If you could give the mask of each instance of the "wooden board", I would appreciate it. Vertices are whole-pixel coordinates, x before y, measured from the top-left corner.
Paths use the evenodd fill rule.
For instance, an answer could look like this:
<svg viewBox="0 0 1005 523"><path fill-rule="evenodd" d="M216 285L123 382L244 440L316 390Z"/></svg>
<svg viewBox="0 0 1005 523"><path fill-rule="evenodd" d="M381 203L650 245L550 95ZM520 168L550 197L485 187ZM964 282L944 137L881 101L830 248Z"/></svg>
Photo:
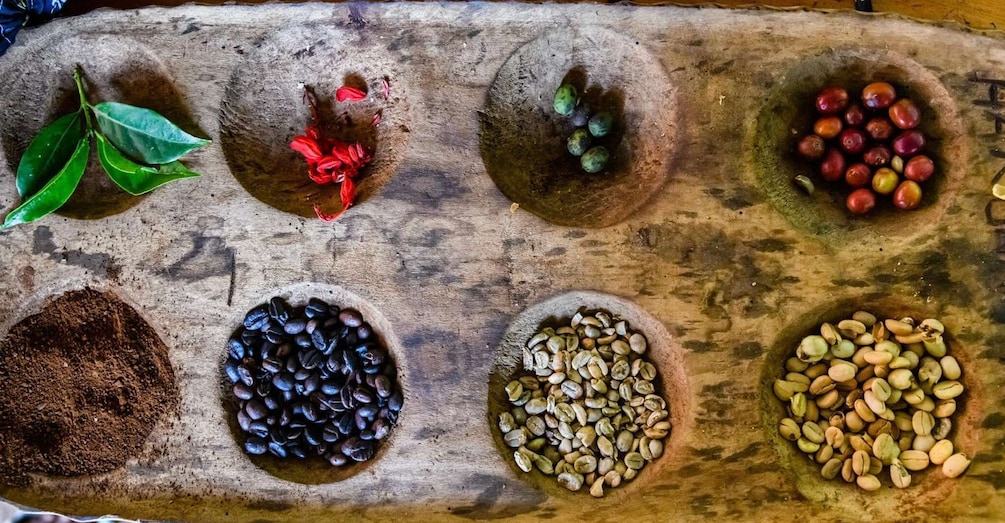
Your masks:
<svg viewBox="0 0 1005 523"><path fill-rule="evenodd" d="M0 490L7 499L46 509L192 521L381 521L389 518L613 520L780 519L815 518L822 521L1005 517L1005 413L999 392L1005 382L1005 277L995 225L1005 214L991 199L989 183L1005 162L990 151L1001 142L985 112L987 86L971 81L972 74L1005 75L1005 42L1000 37L885 17L583 5L427 4L200 7L95 13L27 31L0 63L1 202L15 204L13 169L27 139L69 104L72 66L81 62L99 97L151 105L216 140L189 163L205 177L164 187L143 200L78 198L67 212L77 217L105 215L100 221L54 217L0 234L0 315L8 327L57 292L86 285L112 290L143 313L169 346L181 393L181 413L157 426L144 452L120 470L89 478L39 478L28 488ZM828 489L774 430L778 412L768 389L784 355L813 324L862 306L887 314L939 315L952 334L970 392L953 436L975 460L965 477L954 482L924 473L909 490L866 494L834 483ZM276 294L357 300L377 315L401 369L406 398L401 422L379 462L343 481L310 485L279 479L254 466L233 441L225 416L221 370L225 340L249 308ZM516 355L511 335L548 315L571 315L579 302L630 308L623 312L668 333L656 353L678 422L665 456L628 486L599 501L519 476L500 449L490 418L490 387ZM944 178L937 197L917 213L849 222L822 193L814 199L795 198L790 163L777 159L792 147L781 99L800 103L824 81L855 81L867 74L891 75L941 112L933 127ZM626 121L652 123L626 134L624 151L641 165L619 168L610 187L587 184L569 189L568 199L604 208L602 228L555 225L523 209L549 216L547 187L526 192L517 211L492 180L507 177L507 164L487 155L507 117L546 108L555 86L507 79L571 65L623 89ZM393 90L377 140L379 162L361 189L362 202L333 225L278 210L251 195L305 214L299 193L258 173L262 166L278 181L304 168L286 145L307 120L300 83L313 84L328 93L352 72L373 80L388 74ZM530 118L523 148L531 158L547 146L548 127ZM618 199L584 192L601 188Z"/></svg>

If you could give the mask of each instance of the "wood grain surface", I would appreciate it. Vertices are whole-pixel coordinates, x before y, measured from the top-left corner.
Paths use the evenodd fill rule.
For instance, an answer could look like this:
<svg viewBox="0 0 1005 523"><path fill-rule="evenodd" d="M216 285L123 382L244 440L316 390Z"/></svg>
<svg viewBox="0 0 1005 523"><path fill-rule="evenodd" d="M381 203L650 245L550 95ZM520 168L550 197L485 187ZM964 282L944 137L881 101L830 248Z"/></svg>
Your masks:
<svg viewBox="0 0 1005 523"><path fill-rule="evenodd" d="M1005 76L1005 40L999 35L902 19L894 15L577 5L395 3L199 7L96 12L28 30L0 61L0 178L10 181L28 138L59 113L73 66L80 63L99 96L135 101L160 85L166 110L182 116L185 129L215 140L187 162L204 177L172 184L97 221L56 216L0 234L0 316L7 327L66 289L88 285L114 292L142 313L168 345L181 395L180 415L161 420L141 454L120 469L97 477L37 478L28 488L0 488L2 497L49 510L187 521L385 521L389 519L557 521L737 520L891 521L1005 518L1005 403L1005 268L998 254L1005 211L990 195L991 180L1005 167L984 86L971 78ZM952 437L975 460L963 478L947 481L936 471L918 475L910 489L866 493L839 483L822 484L817 470L776 434L779 409L769 390L784 357L813 325L862 307L890 315L939 316L951 334L969 392ZM489 389L514 356L505 334L544 315L569 316L580 302L631 305L630 315L659 323L669 336L654 358L672 384L675 428L668 452L629 485L598 501L516 474L489 415L501 391ZM406 397L401 422L379 460L353 477L319 485L274 477L243 455L228 426L221 372L227 338L248 309L277 294L299 299L311 295L359 304L381 318L379 326L400 367ZM678 133L660 167L668 174L663 185L628 195L644 204L603 228L554 225L506 198L487 171L485 128L511 113L487 111L490 91L521 86L500 81L508 63L549 63L551 53L568 53L599 78L630 78L642 86L625 91L626 118L664 96ZM772 158L792 154L791 133L777 100L798 100L824 80L846 81L857 75L890 75L924 97L925 107L940 111L932 125L944 181L923 212L857 221L827 209L828 191L803 199L789 183L795 168ZM378 75L386 67L403 140L387 139L387 171L362 182L363 199L334 225L285 212L258 199L244 187L257 152L264 165L298 165L287 144L307 120L301 84L337 85L348 74ZM513 92L527 115L551 100ZM574 50L539 45L563 33L579 42ZM17 199L13 183L1 183L0 199L9 209ZM656 124L624 140L660 140ZM523 148L561 147L528 134ZM568 194L573 199L591 196L586 184ZM155 81L129 83L138 70Z"/></svg>

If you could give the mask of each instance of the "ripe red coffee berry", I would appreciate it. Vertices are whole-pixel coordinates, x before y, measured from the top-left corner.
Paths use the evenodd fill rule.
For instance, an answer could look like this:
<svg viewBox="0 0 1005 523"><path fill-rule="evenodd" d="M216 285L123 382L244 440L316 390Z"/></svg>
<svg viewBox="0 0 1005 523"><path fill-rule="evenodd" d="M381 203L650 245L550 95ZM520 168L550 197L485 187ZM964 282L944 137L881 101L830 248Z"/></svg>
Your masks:
<svg viewBox="0 0 1005 523"><path fill-rule="evenodd" d="M845 112L844 119L846 125L852 127L860 127L865 121L865 113L860 104L854 103L856 104L851 104Z"/></svg>
<svg viewBox="0 0 1005 523"><path fill-rule="evenodd" d="M887 108L895 102L896 98L896 90L891 84L884 82L875 82L868 85L863 89L862 96L862 103L866 108L874 110Z"/></svg>
<svg viewBox="0 0 1005 523"><path fill-rule="evenodd" d="M886 117L880 116L870 119L865 126L865 130L869 137L876 141L884 142L890 139L897 129Z"/></svg>
<svg viewBox="0 0 1005 523"><path fill-rule="evenodd" d="M912 210L916 208L920 205L922 198L922 189L917 183L911 180L905 180L898 186L893 195L893 202L895 206L903 210Z"/></svg>
<svg viewBox="0 0 1005 523"><path fill-rule="evenodd" d="M814 133L826 140L832 139L838 136L842 130L843 126L841 118L834 116L826 116L817 120L814 126Z"/></svg>
<svg viewBox="0 0 1005 523"><path fill-rule="evenodd" d="M850 193L846 200L846 206L849 211L856 215L863 215L868 213L876 206L876 196L869 188L860 188Z"/></svg>
<svg viewBox="0 0 1005 523"><path fill-rule="evenodd" d="M843 130L839 136L839 145L844 152L855 155L862 153L866 146L867 136L862 130L855 128L851 128Z"/></svg>
<svg viewBox="0 0 1005 523"><path fill-rule="evenodd" d="M894 152L898 155L904 157L913 156L922 150L926 144L926 140L924 134L920 131L916 129L911 129L903 132L895 138L891 144Z"/></svg>
<svg viewBox="0 0 1005 523"><path fill-rule="evenodd" d="M855 163L848 167L845 173L845 180L848 185L855 188L864 187L871 183L872 175L872 171L868 165L861 163Z"/></svg>
<svg viewBox="0 0 1005 523"><path fill-rule="evenodd" d="M816 107L819 113L829 115L838 113L846 108L848 104L849 98L847 91L843 88L839 87L827 87L818 94L816 101Z"/></svg>
<svg viewBox="0 0 1005 523"><path fill-rule="evenodd" d="M866 150L863 154L863 162L873 167L880 167L886 165L890 160L892 156L891 149L884 145L876 145Z"/></svg>
<svg viewBox="0 0 1005 523"><path fill-rule="evenodd" d="M928 157L924 155L919 155L910 159L904 167L904 177L920 184L925 182L931 177L934 172L935 168L934 162Z"/></svg>
<svg viewBox="0 0 1005 523"><path fill-rule="evenodd" d="M828 148L820 165L820 175L824 180L834 182L842 179L844 175L846 163L843 154L836 148Z"/></svg>
<svg viewBox="0 0 1005 523"><path fill-rule="evenodd" d="M890 107L888 112L890 119L894 125L901 129L912 129L916 127L920 124L921 116L921 111L914 102L909 99L901 99L896 102Z"/></svg>
<svg viewBox="0 0 1005 523"><path fill-rule="evenodd" d="M811 134L801 138L797 146L800 156L808 160L814 161L823 157L825 150L825 144L823 139L815 134Z"/></svg>

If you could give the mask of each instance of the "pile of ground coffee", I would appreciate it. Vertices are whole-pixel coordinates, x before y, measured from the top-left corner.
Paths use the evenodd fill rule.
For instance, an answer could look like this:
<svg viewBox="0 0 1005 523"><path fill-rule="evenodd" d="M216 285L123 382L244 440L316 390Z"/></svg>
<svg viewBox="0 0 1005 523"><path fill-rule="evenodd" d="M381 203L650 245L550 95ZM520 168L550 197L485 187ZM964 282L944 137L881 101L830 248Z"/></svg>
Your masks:
<svg viewBox="0 0 1005 523"><path fill-rule="evenodd" d="M124 465L127 459L137 454L157 421L163 416L177 412L179 394L165 344L139 314L112 294L86 289L65 293L44 307L39 313L26 318L14 326L0 344L0 483L13 486L27 483L27 473L35 472L62 475L78 475L102 473Z"/></svg>

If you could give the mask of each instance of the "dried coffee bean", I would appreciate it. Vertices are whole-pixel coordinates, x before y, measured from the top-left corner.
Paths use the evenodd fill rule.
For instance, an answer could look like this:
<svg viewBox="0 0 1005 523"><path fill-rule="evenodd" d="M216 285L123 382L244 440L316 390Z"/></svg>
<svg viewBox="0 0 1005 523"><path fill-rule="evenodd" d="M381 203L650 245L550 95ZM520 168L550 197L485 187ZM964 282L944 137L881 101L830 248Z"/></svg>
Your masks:
<svg viewBox="0 0 1005 523"><path fill-rule="evenodd" d="M283 329L286 334L291 335L296 335L304 332L307 326L307 321L303 318L293 318L286 321L283 325Z"/></svg>
<svg viewBox="0 0 1005 523"><path fill-rule="evenodd" d="M312 346L312 336L305 333L301 333L294 337L294 343L298 346L302 348L307 348Z"/></svg>
<svg viewBox="0 0 1005 523"><path fill-rule="evenodd" d="M268 449L268 445L265 440L258 437L250 437L245 443L244 447L246 452L253 455L260 455L266 453Z"/></svg>
<svg viewBox="0 0 1005 523"><path fill-rule="evenodd" d="M259 420L257 421L252 421L248 427L247 432L261 438L266 438L269 434L269 425L263 421Z"/></svg>
<svg viewBox="0 0 1005 523"><path fill-rule="evenodd" d="M270 317L280 325L284 325L289 318L288 306L283 298L275 297L270 300L268 308Z"/></svg>
<svg viewBox="0 0 1005 523"><path fill-rule="evenodd" d="M361 314L357 311L353 309L343 309L338 315L339 320L346 326L354 328L361 326L363 322Z"/></svg>
<svg viewBox="0 0 1005 523"><path fill-rule="evenodd" d="M324 302L315 298L311 298L305 308L305 315L309 318L315 318L327 315L328 305Z"/></svg>
<svg viewBox="0 0 1005 523"><path fill-rule="evenodd" d="M244 318L243 324L246 329L253 330L258 330L265 326L269 320L268 310L266 306L262 305L254 308Z"/></svg>
<svg viewBox="0 0 1005 523"><path fill-rule="evenodd" d="M237 373L241 382L250 387L254 385L254 379L252 371L245 365L243 364L237 367Z"/></svg>
<svg viewBox="0 0 1005 523"><path fill-rule="evenodd" d="M370 338L372 334L372 328L369 324L364 322L356 329L356 333L357 339L361 341L366 340Z"/></svg>
<svg viewBox="0 0 1005 523"><path fill-rule="evenodd" d="M263 418L268 414L268 410L264 403L260 400L255 399L248 402L245 406L245 410L248 416L253 420L259 420Z"/></svg>
<svg viewBox="0 0 1005 523"><path fill-rule="evenodd" d="M242 360L247 354L246 348L242 341L236 338L231 338L228 342L228 356L232 359L238 361Z"/></svg>

